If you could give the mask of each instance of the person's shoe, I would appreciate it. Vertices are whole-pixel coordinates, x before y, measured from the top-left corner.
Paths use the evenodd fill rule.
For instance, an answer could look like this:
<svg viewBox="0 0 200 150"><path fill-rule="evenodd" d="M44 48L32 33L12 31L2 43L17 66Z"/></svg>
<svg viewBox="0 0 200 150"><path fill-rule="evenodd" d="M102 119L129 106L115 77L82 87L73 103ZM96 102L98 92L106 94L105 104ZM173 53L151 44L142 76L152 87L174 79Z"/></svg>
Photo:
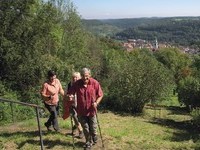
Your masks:
<svg viewBox="0 0 200 150"><path fill-rule="evenodd" d="M93 144L93 145L97 143L98 139L96 134L93 138L92 136Z"/></svg>
<svg viewBox="0 0 200 150"><path fill-rule="evenodd" d="M89 142L86 142L84 146L82 147L85 148L91 148L92 146L93 145Z"/></svg>
<svg viewBox="0 0 200 150"><path fill-rule="evenodd" d="M58 132L59 132L59 129L54 128L55 131Z"/></svg>
<svg viewBox="0 0 200 150"><path fill-rule="evenodd" d="M49 128L51 127L47 125L47 122L45 123L44 124L48 131L53 131Z"/></svg>
<svg viewBox="0 0 200 150"><path fill-rule="evenodd" d="M79 131L79 136L77 136L81 139L82 139L84 135L83 132L84 131Z"/></svg>

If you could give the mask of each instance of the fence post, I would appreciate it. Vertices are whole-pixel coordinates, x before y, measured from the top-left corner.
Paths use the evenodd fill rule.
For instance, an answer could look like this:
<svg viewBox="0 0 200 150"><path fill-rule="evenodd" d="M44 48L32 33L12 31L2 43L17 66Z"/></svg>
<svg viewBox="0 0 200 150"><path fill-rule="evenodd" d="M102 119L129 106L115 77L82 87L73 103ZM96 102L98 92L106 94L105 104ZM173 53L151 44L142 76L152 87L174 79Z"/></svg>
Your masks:
<svg viewBox="0 0 200 150"><path fill-rule="evenodd" d="M0 121L4 119L4 114L3 110L0 110Z"/></svg>
<svg viewBox="0 0 200 150"><path fill-rule="evenodd" d="M43 144L42 135L40 123L39 116L39 112L38 107L36 107L36 111L37 119L38 127L40 138L40 140L41 150L43 150Z"/></svg>
<svg viewBox="0 0 200 150"><path fill-rule="evenodd" d="M154 118L156 118L156 107L157 106L153 105L154 111Z"/></svg>
<svg viewBox="0 0 200 150"><path fill-rule="evenodd" d="M14 117L13 108L13 104L10 102L11 111L12 115L12 121L14 124Z"/></svg>
<svg viewBox="0 0 200 150"><path fill-rule="evenodd" d="M159 111L159 118L161 118L161 112L162 108L160 106Z"/></svg>

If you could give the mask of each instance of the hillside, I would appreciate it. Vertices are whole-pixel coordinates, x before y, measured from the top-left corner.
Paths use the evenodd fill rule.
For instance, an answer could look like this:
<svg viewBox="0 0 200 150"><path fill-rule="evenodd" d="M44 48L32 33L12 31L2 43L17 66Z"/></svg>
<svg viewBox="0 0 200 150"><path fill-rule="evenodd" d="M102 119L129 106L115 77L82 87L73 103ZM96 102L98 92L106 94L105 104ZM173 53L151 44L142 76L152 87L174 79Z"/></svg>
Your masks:
<svg viewBox="0 0 200 150"><path fill-rule="evenodd" d="M161 150L199 149L199 143L200 145L199 134L200 134L199 130L192 125L191 119L190 115L185 112L182 108L176 107L171 107L167 108L162 108L161 111L150 108L145 110L145 116L131 116L127 114L116 114L109 112L100 112L98 116L105 146L104 150L145 150L143 149ZM30 150L40 149L39 140L39 136L37 130L37 124L35 119L18 123L10 124L5 126L1 126L0 131L0 149L9 150L17 149ZM70 119L63 121L60 117L59 122L61 129L60 133L51 132L47 132L44 126L42 126L42 129L44 145L44 149L59 150L68 150L73 148L70 126ZM82 149L82 147L84 140L75 138L75 146L77 150ZM102 149L102 145L99 137L99 143L92 148L94 150L98 150ZM46 118L41 118L42 125L45 122Z"/></svg>
<svg viewBox="0 0 200 150"><path fill-rule="evenodd" d="M136 39L142 39L150 41L155 40L155 36L157 38L159 42L168 43L175 45L179 45L190 46L197 48L199 48L200 46L200 29L198 28L200 25L200 17L172 17L168 18L146 18L124 19L119 19L97 20L89 20L85 21L83 20L85 26L87 26L87 29L95 34L100 35L110 36L111 38L119 40ZM109 29L104 27L109 25Z"/></svg>
<svg viewBox="0 0 200 150"><path fill-rule="evenodd" d="M101 20L82 20L83 25L85 29L95 35L100 36L113 36L117 33L123 31L120 27L110 24L107 23Z"/></svg>

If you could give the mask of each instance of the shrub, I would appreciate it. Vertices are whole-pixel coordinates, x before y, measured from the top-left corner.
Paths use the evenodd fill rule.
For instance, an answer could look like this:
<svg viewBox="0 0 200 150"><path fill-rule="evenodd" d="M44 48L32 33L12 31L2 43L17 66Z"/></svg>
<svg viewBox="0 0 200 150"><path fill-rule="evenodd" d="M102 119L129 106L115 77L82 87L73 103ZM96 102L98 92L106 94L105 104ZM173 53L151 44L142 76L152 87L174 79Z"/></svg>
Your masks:
<svg viewBox="0 0 200 150"><path fill-rule="evenodd" d="M109 100L108 105L110 105L112 109L133 113L142 112L145 103L163 99L171 92L172 86L173 84L168 70L160 63L149 54L141 51L135 51L135 52L122 55L121 61L115 60L121 63L115 68L115 75L114 72L112 77L111 75L111 83L109 87Z"/></svg>
<svg viewBox="0 0 200 150"><path fill-rule="evenodd" d="M187 78L183 79L179 82L178 89L178 97L179 101L187 106L188 109L190 105L191 108L195 108L200 106L200 83L199 79L192 77L185 77Z"/></svg>

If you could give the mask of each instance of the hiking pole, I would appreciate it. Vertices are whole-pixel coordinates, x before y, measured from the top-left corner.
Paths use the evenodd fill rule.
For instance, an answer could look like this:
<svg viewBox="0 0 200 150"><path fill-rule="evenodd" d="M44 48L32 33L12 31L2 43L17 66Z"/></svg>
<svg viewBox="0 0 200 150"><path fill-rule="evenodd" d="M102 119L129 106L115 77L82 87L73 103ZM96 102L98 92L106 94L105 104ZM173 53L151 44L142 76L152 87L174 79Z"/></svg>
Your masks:
<svg viewBox="0 0 200 150"><path fill-rule="evenodd" d="M104 148L104 145L102 135L99 121L97 112L97 108L95 108L96 118L99 130L102 143L102 147Z"/></svg>
<svg viewBox="0 0 200 150"><path fill-rule="evenodd" d="M72 134L73 148L74 150L75 148L74 140L73 127L73 122L72 115L70 116L71 120L71 124Z"/></svg>

